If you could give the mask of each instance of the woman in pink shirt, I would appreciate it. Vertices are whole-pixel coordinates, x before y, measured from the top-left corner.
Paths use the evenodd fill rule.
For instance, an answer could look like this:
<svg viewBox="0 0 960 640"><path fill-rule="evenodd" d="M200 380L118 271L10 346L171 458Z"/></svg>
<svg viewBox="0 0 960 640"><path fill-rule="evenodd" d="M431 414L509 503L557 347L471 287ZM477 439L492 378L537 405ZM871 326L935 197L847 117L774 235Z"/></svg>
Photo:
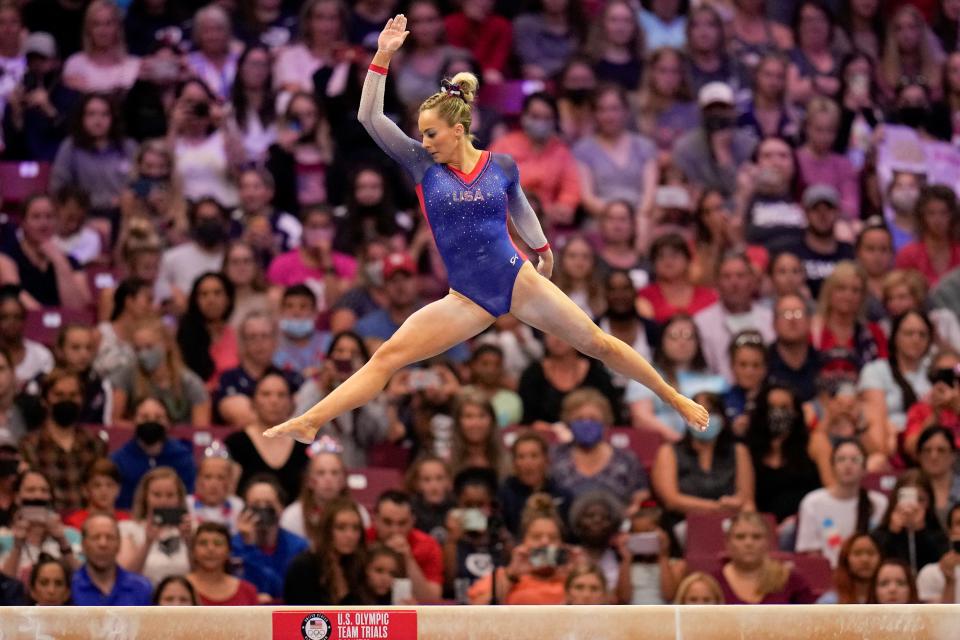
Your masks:
<svg viewBox="0 0 960 640"><path fill-rule="evenodd" d="M267 278L270 284L285 287L297 284L307 284L317 296L317 307L320 312L330 309L335 301L353 284L357 270L356 258L333 250L335 228L330 210L324 206L314 206L306 211L303 220L303 235L300 247L276 257L268 267Z"/></svg>
<svg viewBox="0 0 960 640"><path fill-rule="evenodd" d="M554 225L567 225L572 224L576 209L580 202L579 174L576 162L569 148L558 136L559 113L556 100L547 93L539 92L527 96L524 101L521 119L521 130L507 133L490 146L491 153L504 153L513 157L520 171L521 185L526 192L535 194L541 201L546 218Z"/></svg>
<svg viewBox="0 0 960 640"><path fill-rule="evenodd" d="M847 156L834 152L833 148L839 129L841 114L839 106L829 98L815 95L809 102L806 112L805 131L806 143L798 149L797 156L802 182L807 185L820 184L827 184L836 188L841 196L841 212L847 220L859 219L860 209L859 176Z"/></svg>
<svg viewBox="0 0 960 640"><path fill-rule="evenodd" d="M916 206L916 216L917 240L903 247L896 256L895 263L897 268L917 270L926 278L931 287L935 286L940 277L960 265L960 212L956 195L950 187L943 185L930 185L923 188Z"/></svg>

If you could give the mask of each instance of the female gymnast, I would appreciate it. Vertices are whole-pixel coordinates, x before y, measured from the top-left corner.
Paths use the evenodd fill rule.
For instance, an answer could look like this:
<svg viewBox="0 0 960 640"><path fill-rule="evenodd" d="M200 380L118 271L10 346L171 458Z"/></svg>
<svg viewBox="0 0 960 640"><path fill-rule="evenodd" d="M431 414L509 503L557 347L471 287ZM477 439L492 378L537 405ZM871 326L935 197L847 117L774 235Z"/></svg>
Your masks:
<svg viewBox="0 0 960 640"><path fill-rule="evenodd" d="M383 96L389 62L408 36L406 17L401 13L388 22L378 38L378 49L364 81L358 117L373 139L393 159L402 165L413 178L421 205L448 272L450 294L414 312L365 365L304 414L265 431L267 437L289 436L309 444L322 424L373 399L397 370L441 353L487 329L498 316L509 312L524 323L563 339L588 356L599 359L614 370L647 386L696 428L707 428L708 410L674 390L641 355L620 340L603 332L586 314L549 280L555 260L536 216L521 190L517 166L510 156L475 149L470 137L471 107L478 84L474 75L461 72L421 105L418 120L423 142L412 139L383 114ZM509 239L506 221L508 212L524 242L535 249L540 259L536 270Z"/></svg>

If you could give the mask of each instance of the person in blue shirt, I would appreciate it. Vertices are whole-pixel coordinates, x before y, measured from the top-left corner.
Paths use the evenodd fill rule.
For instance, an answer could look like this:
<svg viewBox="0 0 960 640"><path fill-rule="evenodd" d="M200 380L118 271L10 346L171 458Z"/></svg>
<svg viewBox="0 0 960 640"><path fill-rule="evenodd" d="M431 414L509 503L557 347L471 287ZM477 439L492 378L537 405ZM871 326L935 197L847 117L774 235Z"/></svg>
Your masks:
<svg viewBox="0 0 960 640"><path fill-rule="evenodd" d="M117 522L112 516L104 514L93 514L85 522L82 531L82 549L87 561L73 576L71 585L73 605L82 606L146 606L151 604L152 588L150 583L145 577L125 570L118 565L117 558L120 548L120 535Z"/></svg>
<svg viewBox="0 0 960 640"><path fill-rule="evenodd" d="M555 259L535 213L524 195L516 162L510 156L476 149L471 133L472 105L479 84L474 74L464 71L441 83L441 88L420 106L418 122L423 142L410 138L382 112L388 65L408 34L406 16L400 14L388 21L378 39L378 49L365 78L357 117L378 146L393 160L402 165L414 183L427 224L443 262L451 290L448 295L407 315L390 317L390 327L381 313L376 319L362 318L355 329L370 336L376 328L390 328L390 334L368 363L307 412L265 432L266 437L288 436L309 444L324 423L372 400L399 369L449 350L489 328L499 316L509 313L525 324L554 335L622 375L642 383L699 430L707 427L708 411L672 388L642 356L625 343L601 330L594 321L549 280ZM536 267L513 242L508 231L511 221L520 239L537 257ZM392 284L385 268L384 277L388 295Z"/></svg>
<svg viewBox="0 0 960 640"><path fill-rule="evenodd" d="M280 527L279 518L285 503L284 491L277 480L270 474L258 474L248 481L244 496L246 507L239 517L237 523L237 532L230 541L235 554L243 563L242 577L255 585L259 594L265 593L275 598L282 597L285 575L292 559L300 553L307 550L309 545L305 539Z"/></svg>
<svg viewBox="0 0 960 640"><path fill-rule="evenodd" d="M193 492L196 471L192 445L186 442L168 437L169 417L163 404L153 398L145 398L137 406L134 414L135 436L110 456L118 468L121 476L121 489L116 504L117 508L127 510L131 508L135 491L142 477L153 468L164 466L173 468L184 483L189 493Z"/></svg>

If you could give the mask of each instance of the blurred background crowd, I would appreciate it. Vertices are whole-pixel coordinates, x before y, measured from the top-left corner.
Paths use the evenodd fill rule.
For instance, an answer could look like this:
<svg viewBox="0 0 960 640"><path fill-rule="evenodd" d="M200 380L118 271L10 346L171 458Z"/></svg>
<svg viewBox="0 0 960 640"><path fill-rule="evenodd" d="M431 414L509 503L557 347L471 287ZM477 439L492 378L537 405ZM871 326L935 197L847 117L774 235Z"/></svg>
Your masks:
<svg viewBox="0 0 960 640"><path fill-rule="evenodd" d="M0 604L538 604L955 602L960 551L960 320L960 50L960 0L213 0L0 0ZM356 121L361 84L385 20L402 10L412 33L391 66L384 110L415 138L418 105L458 71L473 71L482 81L471 130L481 148L510 154L558 257L553 281L604 328L649 358L666 379L712 413L708 431L689 431L676 413L646 389L505 315L479 337L396 375L376 400L324 425L313 446L261 437L262 431L308 408L353 374L413 311L447 292L445 271L408 181Z"/></svg>

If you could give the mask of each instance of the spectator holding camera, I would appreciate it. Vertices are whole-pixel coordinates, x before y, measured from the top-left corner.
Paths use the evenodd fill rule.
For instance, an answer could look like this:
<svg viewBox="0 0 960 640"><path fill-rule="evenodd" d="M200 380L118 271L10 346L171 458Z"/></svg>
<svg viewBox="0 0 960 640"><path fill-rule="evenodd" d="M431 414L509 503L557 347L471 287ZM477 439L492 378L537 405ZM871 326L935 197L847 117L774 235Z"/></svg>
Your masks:
<svg viewBox="0 0 960 640"><path fill-rule="evenodd" d="M872 534L884 558L896 558L906 562L914 573L925 565L937 562L949 549L950 543L937 518L933 502L933 491L928 478L919 469L910 469L901 474L891 494L890 502L881 522Z"/></svg>
<svg viewBox="0 0 960 640"><path fill-rule="evenodd" d="M189 548L193 530L193 523L186 507L186 488L175 470L169 467L156 467L144 475L140 481L133 502L132 519L119 523L120 545L117 561L125 570L143 575L154 585L167 576L177 574L186 574L190 568Z"/></svg>
<svg viewBox="0 0 960 640"><path fill-rule="evenodd" d="M229 571L231 547L230 533L224 525L212 522L207 522L199 525L191 540L191 559L192 571L185 576L195 589L200 606L251 606L259 604L258 594L255 586L249 582L231 575Z"/></svg>
<svg viewBox="0 0 960 640"><path fill-rule="evenodd" d="M491 604L493 580L497 580L496 587L497 602L509 605L528 604L564 604L565 598L564 586L569 573L583 554L564 545L562 541L563 527L550 496L542 493L532 495L526 506L523 518L521 543L513 548L508 565L476 582L468 591L469 604Z"/></svg>
<svg viewBox="0 0 960 640"><path fill-rule="evenodd" d="M15 494L14 503L16 507L9 536L2 540L2 548L8 551L3 554L0 569L5 575L22 579L28 575L35 559L43 552L58 558L63 558L75 568L80 565L72 547L80 541L76 530L64 526L58 514L53 508L53 491L51 483L43 473L33 470L27 470L18 475L14 488Z"/></svg>
<svg viewBox="0 0 960 640"><path fill-rule="evenodd" d="M291 562L284 581L283 598L285 605L340 605L362 602L365 579L365 560L366 544L361 516L357 504L348 498L338 498L327 505L321 520L317 536L312 542L313 549L305 551Z"/></svg>
<svg viewBox="0 0 960 640"><path fill-rule="evenodd" d="M188 233L187 206L176 170L176 162L170 147L164 139L150 139L141 143L135 156L133 175L120 195L121 225L121 236L126 238L136 218L147 219L154 228L155 236L164 246L172 246L184 241ZM123 245L118 238L118 249ZM136 273L129 273L134 276L143 277Z"/></svg>
<svg viewBox="0 0 960 640"><path fill-rule="evenodd" d="M194 77L180 86L169 122L167 137L177 159L176 170L182 182L185 197L193 201L206 197L213 198L224 207L232 208L238 205L238 194L233 179L235 170L242 161L242 143L224 124L225 110L217 104L217 98L208 86Z"/></svg>
<svg viewBox="0 0 960 640"><path fill-rule="evenodd" d="M955 442L960 441L960 372L960 355L950 350L941 350L934 358L927 373L932 389L927 398L915 404L907 412L906 426L903 433L903 451L913 459L917 459L918 441L923 431L933 425L941 425L951 431Z"/></svg>
<svg viewBox="0 0 960 640"><path fill-rule="evenodd" d="M271 474L257 474L246 483L243 497L246 507L239 517L237 523L238 533L232 537L231 544L237 557L243 561L243 577L255 585L258 592L273 598L286 597L284 580L296 556L308 550L309 545L307 540L282 528L279 523L286 497L284 489Z"/></svg>
<svg viewBox="0 0 960 640"><path fill-rule="evenodd" d="M83 528L83 551L87 562L73 574L71 586L73 604L79 606L146 606L151 604L152 586L146 578L123 567L119 560L122 542L118 523L110 516L105 514L96 514L88 519Z"/></svg>
<svg viewBox="0 0 960 640"><path fill-rule="evenodd" d="M448 512L446 519L446 538L443 544L445 579L448 590L452 590L457 601L465 599L466 589L493 570L493 562L495 555L502 546L504 533L499 517L493 518L493 504L496 494L496 474L488 468L478 467L468 467L458 472L454 479L454 494L456 498L456 507Z"/></svg>
<svg viewBox="0 0 960 640"><path fill-rule="evenodd" d="M619 602L625 604L670 604L678 592L678 587L686 566L684 560L671 558L671 540L667 532L660 528L662 509L653 501L647 501L629 519L629 531L617 540L620 567L616 590Z"/></svg>

